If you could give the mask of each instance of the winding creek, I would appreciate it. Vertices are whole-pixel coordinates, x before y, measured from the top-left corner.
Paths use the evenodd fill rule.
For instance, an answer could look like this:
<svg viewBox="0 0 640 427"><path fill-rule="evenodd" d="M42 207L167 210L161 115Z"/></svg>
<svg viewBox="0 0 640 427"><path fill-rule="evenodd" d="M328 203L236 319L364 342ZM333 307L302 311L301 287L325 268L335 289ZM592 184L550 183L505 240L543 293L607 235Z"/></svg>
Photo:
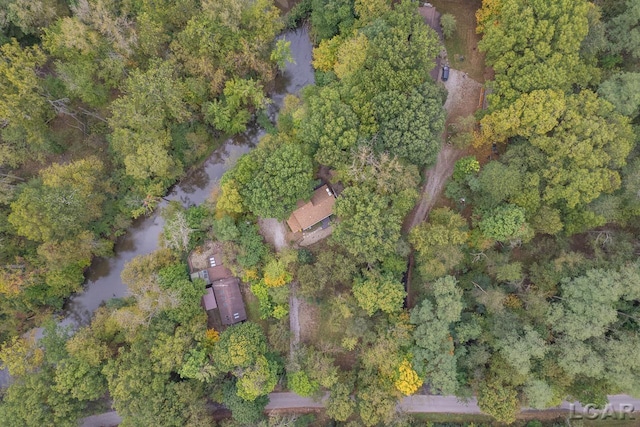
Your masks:
<svg viewBox="0 0 640 427"><path fill-rule="evenodd" d="M158 248L159 238L164 223L159 211L168 203L164 200L157 210L148 217L139 218L116 243L113 257L95 260L87 273L84 291L71 297L65 307L65 318L61 324L77 326L88 324L95 310L111 298L127 296L127 286L123 284L120 276L125 264L135 257L153 252ZM169 201L179 201L185 206L204 202L226 170L233 165L239 156L250 151L265 133L257 124L253 124L245 133L228 139L223 145L214 151L204 163L190 171L179 183L174 186L165 199ZM314 83L314 73L311 65L312 45L306 28L284 32L281 37L291 42L291 52L295 62L287 64L285 71L276 77L273 92L269 95L273 101L270 112L273 119L287 94L296 94L305 86Z"/></svg>
<svg viewBox="0 0 640 427"><path fill-rule="evenodd" d="M61 325L76 328L89 323L95 310L110 299L127 296L128 290L120 277L125 264L137 256L151 253L159 247L159 238L164 222L160 214L161 209L170 201L180 201L185 207L194 204L200 204L206 200L226 170L230 168L241 155L250 151L265 133L255 122L246 132L228 139L210 155L208 159L192 170L177 184L170 191L156 210L149 216L136 219L125 234L116 241L113 257L95 259L87 273L83 292L71 296L65 305ZM291 52L295 63L287 64L286 69L276 77L270 97L272 101L269 111L270 116L274 120L286 94L297 94L305 86L314 83L314 72L311 65L312 47L307 28L285 31L280 37L291 42ZM0 387L6 387L11 380L6 369L0 369ZM35 331L38 339L41 335L41 329Z"/></svg>

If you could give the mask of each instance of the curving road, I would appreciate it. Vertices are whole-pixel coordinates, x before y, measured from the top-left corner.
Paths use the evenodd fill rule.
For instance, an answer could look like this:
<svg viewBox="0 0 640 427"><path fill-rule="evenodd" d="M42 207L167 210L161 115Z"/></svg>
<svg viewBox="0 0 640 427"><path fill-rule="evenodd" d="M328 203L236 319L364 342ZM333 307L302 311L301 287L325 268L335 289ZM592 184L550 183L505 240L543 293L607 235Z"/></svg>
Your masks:
<svg viewBox="0 0 640 427"><path fill-rule="evenodd" d="M463 414L482 414L474 397L467 402L461 402L454 396L413 395L402 399L398 404L398 410L409 413L440 413ZM290 392L270 393L270 401L266 408L266 411L290 409L314 409L323 408L328 395L319 400L302 397ZM608 414L613 412L624 413L635 412L634 416L640 419L640 400L626 395L609 395L610 404L602 411ZM88 417L82 420L81 427L112 427L120 424L121 420L116 411ZM529 413L555 411L561 411L577 413L587 416L596 413L589 406L584 407L578 403L563 402L560 406L541 411L537 411L526 408L522 411Z"/></svg>

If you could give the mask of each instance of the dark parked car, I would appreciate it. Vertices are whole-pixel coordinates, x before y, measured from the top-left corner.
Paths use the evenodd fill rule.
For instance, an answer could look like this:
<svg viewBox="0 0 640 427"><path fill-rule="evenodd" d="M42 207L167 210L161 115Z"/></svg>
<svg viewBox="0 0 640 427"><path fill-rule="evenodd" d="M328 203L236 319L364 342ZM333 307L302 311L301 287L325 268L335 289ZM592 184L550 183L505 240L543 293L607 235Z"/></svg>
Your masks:
<svg viewBox="0 0 640 427"><path fill-rule="evenodd" d="M442 70L442 81L447 81L449 77L449 66L445 65Z"/></svg>

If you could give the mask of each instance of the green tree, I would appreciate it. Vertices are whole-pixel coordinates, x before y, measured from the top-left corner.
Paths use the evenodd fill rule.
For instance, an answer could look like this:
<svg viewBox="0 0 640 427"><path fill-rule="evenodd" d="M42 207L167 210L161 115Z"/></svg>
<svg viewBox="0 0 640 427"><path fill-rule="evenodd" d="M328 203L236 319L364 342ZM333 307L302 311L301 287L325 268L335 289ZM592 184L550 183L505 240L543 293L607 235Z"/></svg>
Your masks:
<svg viewBox="0 0 640 427"><path fill-rule="evenodd" d="M459 386L456 376L457 357L454 353L454 343L450 332L451 324L459 320L463 305L461 301L462 293L458 288L455 278L447 276L436 281L434 285L436 306L427 298L412 310L410 323L416 326L413 332L414 344L411 351L414 356L413 364L420 375L428 380L433 388L444 394L456 393Z"/></svg>
<svg viewBox="0 0 640 427"><path fill-rule="evenodd" d="M609 326L617 320L618 315L616 304L624 292L625 281L621 279L618 272L607 270L588 270L585 275L573 278L565 278L561 283L561 301L553 304L550 312L549 323L555 331L565 334L575 339L582 340L603 335Z"/></svg>
<svg viewBox="0 0 640 427"><path fill-rule="evenodd" d="M365 310L370 317L379 310L389 314L400 311L406 294L402 283L391 277L375 272L367 272L364 277L356 280L353 286L353 293L359 306Z"/></svg>
<svg viewBox="0 0 640 427"><path fill-rule="evenodd" d="M390 91L411 91L429 80L428 71L434 67L434 59L440 50L438 36L432 29L425 25L423 19L417 12L417 6L415 2L405 0L395 5L392 11L385 15L381 20L373 21L360 30L368 39L368 46L366 58L361 67L350 75L344 82L349 89L350 99L349 103L359 115L361 120L368 115L369 102L378 94ZM373 134L376 128L368 127L367 131Z"/></svg>
<svg viewBox="0 0 640 427"><path fill-rule="evenodd" d="M358 136L358 129L359 121L357 115L353 112L352 108L342 101L339 90L332 86L327 86L308 98L307 117L301 124L300 135L301 140L316 149L315 160L320 163L334 168L348 163L348 159L351 149L355 146Z"/></svg>
<svg viewBox="0 0 640 427"><path fill-rule="evenodd" d="M275 62L280 70L285 70L287 63L295 63L291 53L291 42L281 39L276 41L275 49L271 52L270 59Z"/></svg>
<svg viewBox="0 0 640 427"><path fill-rule="evenodd" d="M338 199L334 209L340 221L335 227L332 238L335 242L340 244L354 257L371 262L383 260L396 252L397 246L400 239L401 223L403 217L412 207L417 195L415 189L407 189L388 197L376 194L368 186L360 185L347 188Z"/></svg>
<svg viewBox="0 0 640 427"><path fill-rule="evenodd" d="M480 164L474 156L467 156L460 159L455 163L453 175L453 179L459 181L465 180L469 176L475 174L480 171Z"/></svg>
<svg viewBox="0 0 640 427"><path fill-rule="evenodd" d="M337 382L330 391L329 398L326 407L327 415L337 421L346 421L354 411L356 406L356 402L352 396L352 388L347 382Z"/></svg>
<svg viewBox="0 0 640 427"><path fill-rule="evenodd" d="M409 241L418 252L418 267L423 279L430 280L443 275L462 261L463 255L462 249L468 238L466 219L447 208L437 208L430 213L428 222L423 222L410 231Z"/></svg>
<svg viewBox="0 0 640 427"><path fill-rule="evenodd" d="M479 228L486 237L499 241L516 240L521 239L527 241L533 237L532 232L529 226L526 222L525 213L523 209L519 207L511 205L504 205L495 209L481 219L478 224Z"/></svg>
<svg viewBox="0 0 640 427"><path fill-rule="evenodd" d="M446 13L440 16L440 22L442 30L444 37L448 39L452 37L456 30L456 20L454 16L450 14Z"/></svg>
<svg viewBox="0 0 640 427"><path fill-rule="evenodd" d="M297 275L297 279L300 286L299 293L303 297L311 299L321 297L328 290L334 290L340 288L344 288L352 284L354 274L358 271L354 260L334 249L330 250L324 250L318 254L316 261L313 265L304 265L298 268Z"/></svg>
<svg viewBox="0 0 640 427"><path fill-rule="evenodd" d="M358 23L366 22L370 21L382 16L391 10L390 0L355 0L354 4L354 8L355 12L358 17Z"/></svg>
<svg viewBox="0 0 640 427"><path fill-rule="evenodd" d="M194 421L204 415L204 397L202 385L196 381L173 382L171 378L172 369L177 369L177 365L166 365L162 358L169 357L175 362L181 361L184 348L162 348L161 341L157 341L153 335L159 332L153 327L143 332L147 337L138 335L132 342L130 348L122 350L116 359L110 360L103 370L108 382L109 392L115 401L114 406L124 422L139 425L159 424L170 426L182 426L190 419Z"/></svg>
<svg viewBox="0 0 640 427"><path fill-rule="evenodd" d="M264 417L263 411L269 401L268 396L261 396L252 401L247 401L238 396L234 382L227 381L223 386L223 402L228 409L231 410L234 420L245 425L254 425Z"/></svg>
<svg viewBox="0 0 640 427"><path fill-rule="evenodd" d="M25 186L12 206L12 212L8 219L16 228L18 233L32 240L43 242L73 238L88 227L91 223L101 217L106 191L110 191L109 183L106 179L106 171L101 161L94 157L90 157L65 165L53 165L40 172L42 180L33 181Z"/></svg>
<svg viewBox="0 0 640 427"><path fill-rule="evenodd" d="M387 152L392 156L396 156L407 161L420 166L428 166L435 162L440 146L441 135L443 131L445 118L441 94L433 82L422 84L411 91L408 95L400 91L382 92L373 99L379 128L378 138L375 140L374 147L378 152Z"/></svg>
<svg viewBox="0 0 640 427"><path fill-rule="evenodd" d="M247 209L262 217L285 219L295 207L298 200L310 198L312 191L312 179L313 169L311 159L298 144L284 143L272 149L266 146L260 147L249 154L242 157L230 177L240 184L239 192Z"/></svg>
<svg viewBox="0 0 640 427"><path fill-rule="evenodd" d="M632 119L640 114L640 73L626 72L622 72L614 75L599 85L598 94L612 104L619 113L627 116Z"/></svg>
<svg viewBox="0 0 640 427"><path fill-rule="evenodd" d="M624 53L636 59L640 58L640 32L638 25L640 22L640 5L637 1L631 0L625 0L622 12L610 19L607 23L607 34L609 41L609 45L610 49L617 53Z"/></svg>
<svg viewBox="0 0 640 427"><path fill-rule="evenodd" d="M367 144L363 144L358 147L357 151L352 154L351 159L352 163L349 167L343 170L339 171L339 175L343 180L357 185L366 186L373 192L377 193L382 197L389 197L410 190L414 190L419 184L420 179L418 168L386 153L376 154L372 148Z"/></svg>
<svg viewBox="0 0 640 427"><path fill-rule="evenodd" d="M219 340L213 352L213 359L221 371L228 372L238 368L246 368L252 365L257 361L259 357L265 354L267 349L266 338L261 328L256 324L248 322L227 328L221 335Z"/></svg>
<svg viewBox="0 0 640 427"><path fill-rule="evenodd" d="M49 369L36 374L27 376L23 379L12 384L6 391L3 397L3 401L0 405L0 421L4 426L17 427L21 426L32 427L46 425L53 425L65 427L77 426L78 420L82 415L86 406L84 402L80 402L67 394L54 392L51 387L53 382L52 373Z"/></svg>
<svg viewBox="0 0 640 427"><path fill-rule="evenodd" d="M125 77L125 57L109 54L113 48L104 35L77 17L64 17L46 29L43 38L43 46L56 60L56 70L68 93L95 107L102 106L107 103L109 90L117 88Z"/></svg>
<svg viewBox="0 0 640 427"><path fill-rule="evenodd" d="M42 79L38 75L37 69L45 64L46 56L38 46L22 48L14 38L8 43L3 44L0 48L0 119L3 123L0 134L4 142L0 147L0 165L8 165L14 167L21 164L30 156L40 157L47 148L47 122L53 118L53 110L48 102Z"/></svg>
<svg viewBox="0 0 640 427"><path fill-rule="evenodd" d="M266 99L262 88L259 83L251 79L233 79L226 82L223 92L223 97L221 101L215 100L209 103L204 104L203 108L205 121L211 124L218 129L226 133L233 134L244 132L247 124L251 116L250 108L263 109L266 105Z"/></svg>
<svg viewBox="0 0 640 427"><path fill-rule="evenodd" d="M34 2L23 0L13 0L8 3L6 12L8 20L22 31L25 35L39 35L43 29L50 25L56 18L60 10L59 4L54 0L41 0Z"/></svg>
<svg viewBox="0 0 640 427"><path fill-rule="evenodd" d="M275 361L269 360L260 354L257 358L254 364L243 370L241 374L237 376L237 393L240 398L249 401L253 401L260 396L267 395L275 388L278 378L279 365Z"/></svg>
<svg viewBox="0 0 640 427"><path fill-rule="evenodd" d="M520 95L505 107L494 111L481 119L482 136L483 142L488 143L501 142L516 135L527 137L546 134L557 126L567 108L566 98L562 91L552 88L543 90L535 90Z"/></svg>
<svg viewBox="0 0 640 427"><path fill-rule="evenodd" d="M299 395L305 397L311 396L317 392L319 388L319 384L315 381L311 380L307 374L303 371L298 371L291 373L287 373L287 385L290 390Z"/></svg>
<svg viewBox="0 0 640 427"><path fill-rule="evenodd" d="M554 390L543 380L534 379L524 385L524 392L527 402L527 406L536 409L544 409L549 407L554 400Z"/></svg>
<svg viewBox="0 0 640 427"><path fill-rule="evenodd" d="M382 380L374 379L371 381L362 379L363 375L359 375L359 380L366 383L358 387L356 395L357 408L361 419L365 426L374 426L380 424L388 425L392 419L395 412L396 400L385 385L381 384Z"/></svg>
<svg viewBox="0 0 640 427"><path fill-rule="evenodd" d="M354 9L353 0L312 0L312 6L311 21L313 32L318 40L328 39L341 32L347 32L354 23Z"/></svg>
<svg viewBox="0 0 640 427"><path fill-rule="evenodd" d="M240 247L237 257L237 262L241 267L246 269L254 267L259 263L264 260L268 253L268 247L264 242L262 236L259 232L259 227L255 224L248 224L244 221L238 225L240 236L238 240Z"/></svg>
<svg viewBox="0 0 640 427"><path fill-rule="evenodd" d="M516 329L511 322L512 328L499 339L495 346L499 349L504 359L519 375L526 376L529 374L532 364L533 359L539 360L543 358L548 349L544 340L536 330L526 324L522 330Z"/></svg>
<svg viewBox="0 0 640 427"><path fill-rule="evenodd" d="M188 16L186 23L176 35L170 46L179 63L186 74L206 81L212 95L217 96L224 87L227 80L234 78L245 78L257 76L259 81L266 83L273 78L274 72L273 62L270 58L275 37L283 27L278 8L270 0L259 0L254 2L231 0L219 2L206 1L202 5L202 10L195 9L193 16ZM164 6L165 12L171 17L170 7ZM180 7L170 4L178 12L182 12Z"/></svg>
<svg viewBox="0 0 640 427"><path fill-rule="evenodd" d="M481 410L487 414L492 416L498 421L504 423L511 423L515 421L520 409L517 397L517 390L511 386L503 383L496 379L492 379L482 382L478 390L478 405Z"/></svg>
<svg viewBox="0 0 640 427"><path fill-rule="evenodd" d="M62 394L68 394L72 397L80 401L92 401L98 399L106 393L107 389L107 385L106 380L101 371L102 366L92 366L86 362L75 358L69 358L68 360L64 360L56 367L55 382L54 390Z"/></svg>
<svg viewBox="0 0 640 427"><path fill-rule="evenodd" d="M126 174L135 180L136 184L135 190L143 195L157 196L162 194L167 186L181 174L182 164L175 155L169 128L173 124L184 122L191 116L184 101L185 91L183 82L176 77L174 69L168 61L154 64L148 71L134 70L126 81L124 89L125 95L119 98L111 104L112 115L108 122L113 130L111 137L111 147L116 157L125 167Z"/></svg>
<svg viewBox="0 0 640 427"><path fill-rule="evenodd" d="M486 62L496 70L495 91L490 100L491 108L499 108L507 106L523 93L528 93L538 89L556 89L567 93L574 84L585 87L598 73L582 61L579 53L581 44L589 29L588 15L589 7L587 1L561 0L552 4L543 2L523 3L517 0L507 0L498 2L484 2L483 7L477 12L478 30L484 35L478 47L487 53Z"/></svg>
<svg viewBox="0 0 640 427"><path fill-rule="evenodd" d="M624 165L631 148L632 134L625 118L613 112L611 104L599 98L592 92L585 90L579 94L567 98L567 109L562 118L562 122L549 134L536 136L530 140L532 145L545 153L546 166L542 174L547 184L542 198L551 203L561 201L570 209L593 200L601 193L607 193L619 188L620 178L617 169Z"/></svg>

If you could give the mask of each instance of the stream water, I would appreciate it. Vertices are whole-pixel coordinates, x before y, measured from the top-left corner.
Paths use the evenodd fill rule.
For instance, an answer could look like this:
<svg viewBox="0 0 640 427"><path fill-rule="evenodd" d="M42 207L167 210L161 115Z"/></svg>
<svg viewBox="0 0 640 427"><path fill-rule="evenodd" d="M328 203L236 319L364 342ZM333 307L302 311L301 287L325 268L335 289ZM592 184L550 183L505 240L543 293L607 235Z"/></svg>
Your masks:
<svg viewBox="0 0 640 427"><path fill-rule="evenodd" d="M88 270L83 292L72 296L65 306L65 318L61 324L78 326L88 324L93 313L99 306L111 298L127 296L127 288L119 276L125 264L136 256L151 253L158 248L159 238L163 225L160 209L168 203L164 200L157 210L149 216L137 219L115 245L113 258L96 259ZM257 124L253 124L245 133L228 139L222 146L215 150L202 165L189 172L186 177L173 187L165 199L172 201L179 201L185 206L202 203L208 198L216 184L227 169L243 154L252 149L264 133ZM312 45L306 28L284 32L280 37L291 42L291 52L295 62L288 64L284 72L279 74L274 83L274 89L270 95L273 102L271 112L274 118L286 94L296 94L305 86L314 83L314 74L311 64Z"/></svg>

